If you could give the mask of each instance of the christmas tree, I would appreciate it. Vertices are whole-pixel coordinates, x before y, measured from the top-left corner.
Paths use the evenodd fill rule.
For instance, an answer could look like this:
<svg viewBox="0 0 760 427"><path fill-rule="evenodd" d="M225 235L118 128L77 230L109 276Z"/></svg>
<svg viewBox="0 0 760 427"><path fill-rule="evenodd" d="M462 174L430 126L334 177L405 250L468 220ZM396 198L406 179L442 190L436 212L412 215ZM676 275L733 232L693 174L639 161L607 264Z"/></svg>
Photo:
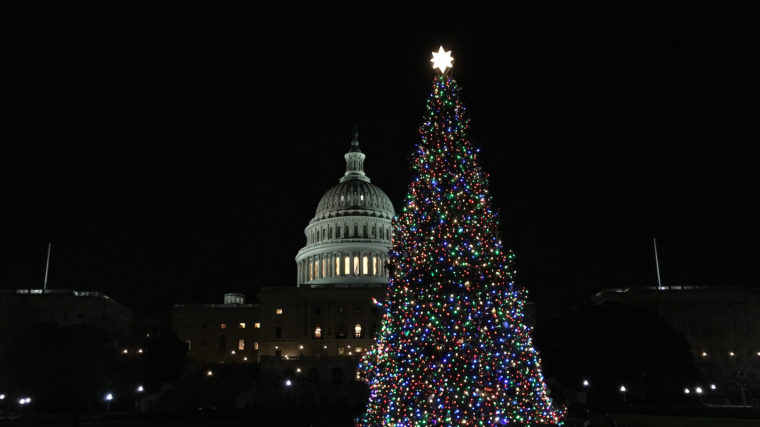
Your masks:
<svg viewBox="0 0 760 427"><path fill-rule="evenodd" d="M369 384L370 396L366 412L356 421L359 426L457 426L562 424L563 413L552 406L542 375L540 361L524 319L525 291L514 283L514 254L504 249L500 240L498 219L488 190L487 175L478 165L479 149L472 146L468 136L469 122L467 111L459 97L460 88L448 72L454 58L441 47L432 60L440 72L434 79L412 164L413 177L401 214L394 219L393 246L390 257L391 275L383 308L382 326L374 346L365 354L359 367L359 376Z"/></svg>

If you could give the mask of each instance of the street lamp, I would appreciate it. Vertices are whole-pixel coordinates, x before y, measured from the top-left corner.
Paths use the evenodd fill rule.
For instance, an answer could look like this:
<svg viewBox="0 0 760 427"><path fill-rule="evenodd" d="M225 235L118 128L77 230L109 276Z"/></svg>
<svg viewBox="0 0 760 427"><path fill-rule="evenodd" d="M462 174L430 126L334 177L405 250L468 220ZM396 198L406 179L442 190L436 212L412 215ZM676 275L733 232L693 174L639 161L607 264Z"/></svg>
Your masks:
<svg viewBox="0 0 760 427"><path fill-rule="evenodd" d="M625 397L627 390L625 386L623 385L621 385L619 390L622 394L623 398L623 402L626 402Z"/></svg>
<svg viewBox="0 0 760 427"><path fill-rule="evenodd" d="M110 412L110 405L113 399L114 398L112 393L107 393L104 398L107 403L107 412Z"/></svg>
<svg viewBox="0 0 760 427"><path fill-rule="evenodd" d="M583 387L589 387L589 385L590 385L588 380L586 379L585 378L582 382Z"/></svg>
<svg viewBox="0 0 760 427"><path fill-rule="evenodd" d="M211 376L213 376L213 372L212 370L208 370L206 374L206 375L210 377Z"/></svg>
<svg viewBox="0 0 760 427"><path fill-rule="evenodd" d="M18 399L19 406L19 412L20 414L24 406L29 404L31 401L31 399L27 397L28 398L22 398L24 397Z"/></svg>
<svg viewBox="0 0 760 427"><path fill-rule="evenodd" d="M5 394L0 394L0 400L5 400L6 396Z"/></svg>
<svg viewBox="0 0 760 427"><path fill-rule="evenodd" d="M685 388L684 390L684 394L690 394L691 392L689 388Z"/></svg>
<svg viewBox="0 0 760 427"><path fill-rule="evenodd" d="M137 389L137 393L143 393L144 391L144 387L142 385L138 385Z"/></svg>
<svg viewBox="0 0 760 427"><path fill-rule="evenodd" d="M715 384L711 384L710 387L711 390L716 390L716 386Z"/></svg>
<svg viewBox="0 0 760 427"><path fill-rule="evenodd" d="M289 409L290 405L290 391L292 386L292 382L290 378L286 379L284 384L286 388L287 392L287 406Z"/></svg>
<svg viewBox="0 0 760 427"><path fill-rule="evenodd" d="M700 404L703 405L703 400L702 396L703 390L701 387L697 386L695 390L698 396L699 396Z"/></svg>

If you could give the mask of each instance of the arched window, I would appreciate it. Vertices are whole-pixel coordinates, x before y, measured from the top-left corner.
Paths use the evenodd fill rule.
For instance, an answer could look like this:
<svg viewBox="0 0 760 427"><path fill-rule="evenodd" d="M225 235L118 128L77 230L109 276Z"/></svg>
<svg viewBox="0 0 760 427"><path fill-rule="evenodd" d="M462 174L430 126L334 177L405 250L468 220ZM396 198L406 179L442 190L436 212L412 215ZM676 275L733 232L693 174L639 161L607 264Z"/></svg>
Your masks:
<svg viewBox="0 0 760 427"><path fill-rule="evenodd" d="M372 230L372 238L377 238L377 226L375 225L373 225Z"/></svg>
<svg viewBox="0 0 760 427"><path fill-rule="evenodd" d="M375 277L377 274L377 256L373 256L373 273L372 273Z"/></svg>
<svg viewBox="0 0 760 427"><path fill-rule="evenodd" d="M357 323L354 327L354 338L362 338L362 328L361 324Z"/></svg>
<svg viewBox="0 0 760 427"><path fill-rule="evenodd" d="M315 384L319 383L319 370L313 367L309 369L307 376L308 378L308 382Z"/></svg>
<svg viewBox="0 0 760 427"><path fill-rule="evenodd" d="M359 229L357 224L354 224L354 228L353 237L359 237Z"/></svg>
<svg viewBox="0 0 760 427"><path fill-rule="evenodd" d="M369 225L365 224L363 226L363 236L364 238L368 238L369 237L368 230L368 226Z"/></svg>
<svg viewBox="0 0 760 427"><path fill-rule="evenodd" d="M354 256L353 270L353 274L355 275L359 275L360 270L359 269L359 258L358 256Z"/></svg>
<svg viewBox="0 0 760 427"><path fill-rule="evenodd" d="M319 276L319 263L318 261L314 261L314 279L317 279Z"/></svg>
<svg viewBox="0 0 760 427"><path fill-rule="evenodd" d="M367 275L369 274L368 265L368 258L367 256L363 256L362 263L362 273L363 275Z"/></svg>
<svg viewBox="0 0 760 427"><path fill-rule="evenodd" d="M336 228L336 238L340 238L341 236L341 228L342 227L338 226Z"/></svg>
<svg viewBox="0 0 760 427"><path fill-rule="evenodd" d="M346 275L350 275L350 257L346 256L344 259L344 274Z"/></svg>
<svg viewBox="0 0 760 427"><path fill-rule="evenodd" d="M383 227L380 227L379 232L379 238L383 239L384 238Z"/></svg>
<svg viewBox="0 0 760 427"><path fill-rule="evenodd" d="M350 237L349 234L349 227L346 223L346 225L344 225L344 238L346 238Z"/></svg>
<svg viewBox="0 0 760 427"><path fill-rule="evenodd" d="M335 276L340 276L340 258L341 257L337 256L335 258Z"/></svg>
<svg viewBox="0 0 760 427"><path fill-rule="evenodd" d="M345 325L343 323L339 323L336 333L336 338L343 339L347 338L347 333Z"/></svg>
<svg viewBox="0 0 760 427"><path fill-rule="evenodd" d="M328 232L328 239L332 239L333 237L333 227L329 227Z"/></svg>
<svg viewBox="0 0 760 427"><path fill-rule="evenodd" d="M323 241L326 237L326 229L323 228L322 231L322 237L321 237Z"/></svg>
<svg viewBox="0 0 760 427"><path fill-rule="evenodd" d="M316 326L314 330L314 338L317 339L321 339L322 337L322 329L320 325L316 325Z"/></svg>
<svg viewBox="0 0 760 427"><path fill-rule="evenodd" d="M323 258L322 261L321 277L324 278L326 277L326 273L327 265L326 258Z"/></svg>
<svg viewBox="0 0 760 427"><path fill-rule="evenodd" d="M338 385L342 384L343 380L343 375L342 370L340 367L336 367L332 369L331 374L331 383L334 385Z"/></svg>

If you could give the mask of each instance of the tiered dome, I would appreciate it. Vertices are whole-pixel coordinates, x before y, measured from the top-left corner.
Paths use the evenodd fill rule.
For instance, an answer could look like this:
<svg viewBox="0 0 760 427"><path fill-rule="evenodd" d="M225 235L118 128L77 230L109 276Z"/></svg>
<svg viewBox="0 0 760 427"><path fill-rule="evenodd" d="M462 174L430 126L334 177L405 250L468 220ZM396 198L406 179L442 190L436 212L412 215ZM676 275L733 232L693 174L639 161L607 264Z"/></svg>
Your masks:
<svg viewBox="0 0 760 427"><path fill-rule="evenodd" d="M395 214L391 201L381 189L371 183L363 169L364 155L358 147L358 132L354 131L351 147L344 157L346 161L346 171L339 183L328 190L320 200L315 215L305 230L308 244L295 256L298 267L298 284L322 285L327 284L359 284L384 283L388 280L385 265L391 245L391 220Z"/></svg>
<svg viewBox="0 0 760 427"><path fill-rule="evenodd" d="M367 181L356 179L350 179L342 182L329 189L323 196L318 205L315 216L312 221L331 217L361 213L391 219L395 214L391 201L381 189Z"/></svg>

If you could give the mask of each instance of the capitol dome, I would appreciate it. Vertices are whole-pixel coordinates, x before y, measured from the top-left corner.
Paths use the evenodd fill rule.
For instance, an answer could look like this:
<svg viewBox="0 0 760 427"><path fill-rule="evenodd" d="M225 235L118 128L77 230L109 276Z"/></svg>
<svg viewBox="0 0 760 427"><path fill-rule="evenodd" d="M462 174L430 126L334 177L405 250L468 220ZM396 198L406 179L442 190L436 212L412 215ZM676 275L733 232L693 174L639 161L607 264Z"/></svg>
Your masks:
<svg viewBox="0 0 760 427"><path fill-rule="evenodd" d="M344 156L346 163L346 171L337 184L328 190L319 201L314 218L310 221L305 230L307 244L297 253L298 285L357 284L385 284L387 280L386 261L391 245L391 221L395 213L391 201L381 189L371 183L363 169L365 156L358 147L358 132L354 131L350 149Z"/></svg>

